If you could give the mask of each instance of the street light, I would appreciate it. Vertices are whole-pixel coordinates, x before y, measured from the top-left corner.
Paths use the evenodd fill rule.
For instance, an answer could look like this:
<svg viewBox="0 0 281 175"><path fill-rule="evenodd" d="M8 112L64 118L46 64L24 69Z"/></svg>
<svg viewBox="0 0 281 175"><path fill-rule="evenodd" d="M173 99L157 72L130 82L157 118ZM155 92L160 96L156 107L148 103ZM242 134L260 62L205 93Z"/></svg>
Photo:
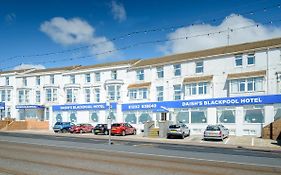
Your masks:
<svg viewBox="0 0 281 175"><path fill-rule="evenodd" d="M112 144L111 141L111 118L110 113L111 105L109 100L106 101L106 106L108 106L108 111L107 124L108 122L107 128L109 131L109 137L108 144L111 145Z"/></svg>

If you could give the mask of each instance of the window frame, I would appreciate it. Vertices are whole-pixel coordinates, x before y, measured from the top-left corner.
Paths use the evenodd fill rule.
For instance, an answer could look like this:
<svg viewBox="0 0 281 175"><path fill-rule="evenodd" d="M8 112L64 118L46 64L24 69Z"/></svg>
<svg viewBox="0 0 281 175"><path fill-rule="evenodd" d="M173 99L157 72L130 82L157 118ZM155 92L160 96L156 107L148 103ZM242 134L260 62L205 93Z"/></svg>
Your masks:
<svg viewBox="0 0 281 175"><path fill-rule="evenodd" d="M202 61L197 61L195 64L195 72L196 74L200 74L204 73L204 62ZM203 65L198 65L201 64Z"/></svg>
<svg viewBox="0 0 281 175"><path fill-rule="evenodd" d="M243 65L243 55L241 54L236 54L238 55L235 55L234 59L235 57L234 62L235 67L242 67ZM237 65L237 61L240 60L241 60L241 65Z"/></svg>
<svg viewBox="0 0 281 175"><path fill-rule="evenodd" d="M181 76L181 64L175 64L173 65L174 71L174 76L178 77Z"/></svg>

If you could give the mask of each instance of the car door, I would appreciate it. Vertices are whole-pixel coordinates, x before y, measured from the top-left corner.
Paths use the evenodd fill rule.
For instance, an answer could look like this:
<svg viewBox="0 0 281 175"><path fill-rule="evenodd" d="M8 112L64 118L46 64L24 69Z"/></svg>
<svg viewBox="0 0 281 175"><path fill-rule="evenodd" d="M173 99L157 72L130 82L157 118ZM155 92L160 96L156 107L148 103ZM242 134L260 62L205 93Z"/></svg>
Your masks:
<svg viewBox="0 0 281 175"><path fill-rule="evenodd" d="M133 126L131 126L128 122L127 127L128 125L129 134L133 134L134 130Z"/></svg>

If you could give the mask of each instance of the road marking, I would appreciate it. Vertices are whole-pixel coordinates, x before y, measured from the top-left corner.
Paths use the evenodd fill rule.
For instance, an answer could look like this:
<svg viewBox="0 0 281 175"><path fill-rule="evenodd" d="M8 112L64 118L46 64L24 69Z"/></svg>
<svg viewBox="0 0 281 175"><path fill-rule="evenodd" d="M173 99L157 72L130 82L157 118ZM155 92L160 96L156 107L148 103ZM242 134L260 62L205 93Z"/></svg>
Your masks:
<svg viewBox="0 0 281 175"><path fill-rule="evenodd" d="M252 146L254 146L254 137L252 137L251 147Z"/></svg>
<svg viewBox="0 0 281 175"><path fill-rule="evenodd" d="M224 144L227 144L230 139L229 137L228 137L225 142Z"/></svg>

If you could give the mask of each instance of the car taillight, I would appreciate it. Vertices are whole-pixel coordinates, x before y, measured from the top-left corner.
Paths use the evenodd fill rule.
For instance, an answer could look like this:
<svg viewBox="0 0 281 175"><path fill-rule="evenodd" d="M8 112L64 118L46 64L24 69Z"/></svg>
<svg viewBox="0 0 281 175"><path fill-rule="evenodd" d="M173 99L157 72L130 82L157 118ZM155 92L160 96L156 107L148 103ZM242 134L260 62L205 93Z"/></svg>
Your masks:
<svg viewBox="0 0 281 175"><path fill-rule="evenodd" d="M220 131L219 133L220 137L222 135L222 131Z"/></svg>

